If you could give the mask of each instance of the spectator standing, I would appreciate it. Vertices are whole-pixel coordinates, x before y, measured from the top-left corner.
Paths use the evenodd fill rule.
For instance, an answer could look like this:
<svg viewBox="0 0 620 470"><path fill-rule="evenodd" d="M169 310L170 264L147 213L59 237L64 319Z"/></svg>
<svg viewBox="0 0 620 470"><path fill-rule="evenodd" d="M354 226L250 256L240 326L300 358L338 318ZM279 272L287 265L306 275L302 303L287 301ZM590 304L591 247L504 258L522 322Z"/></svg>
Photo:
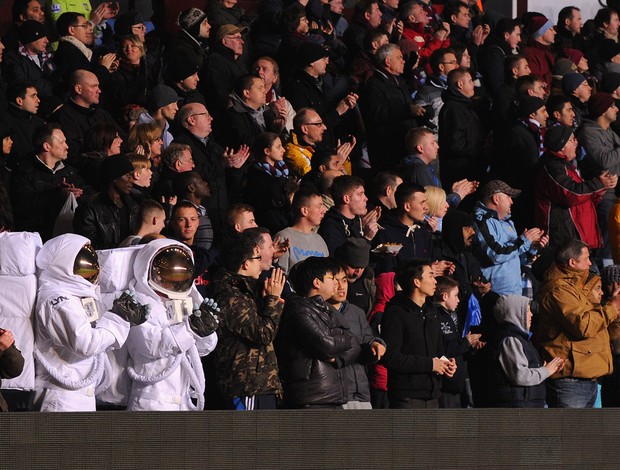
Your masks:
<svg viewBox="0 0 620 470"><path fill-rule="evenodd" d="M291 274L291 280L297 295L290 297L286 303L276 345L281 378L284 390L285 406L296 408L341 408L347 401L347 392L343 375L343 367L353 363L359 355L360 345L347 324L326 301L335 294L334 272L338 269L331 258L310 257L296 264Z"/></svg>
<svg viewBox="0 0 620 470"><path fill-rule="evenodd" d="M612 359L608 326L617 318L620 305L620 295L616 294L606 306L594 305L584 288L591 264L588 245L582 241L568 238L558 246L554 256L554 263L547 272L540 291L539 302L540 327L539 334L543 360L550 361L556 356L565 360L564 367L554 373L547 382L547 402L550 407L592 408L597 395L597 379L612 372Z"/></svg>
<svg viewBox="0 0 620 470"><path fill-rule="evenodd" d="M33 140L34 154L17 170L11 174L9 184L11 200L14 212L16 230L38 232L44 242L52 238L54 225L57 218L67 198L71 193L80 200L84 189L84 182L79 176L77 170L65 163L68 157L68 147L66 138L59 126L51 124L44 124L36 129L33 134Z"/></svg>
<svg viewBox="0 0 620 470"><path fill-rule="evenodd" d="M409 263L397 276L397 281L403 290L395 295L387 306L381 320L382 336L386 344L386 352L383 361L388 371L388 393L390 408L439 408L438 400L441 394L441 375L453 376L457 369L454 359L445 359L438 313L427 299L435 294L436 283L431 266L425 262L416 260Z"/></svg>
<svg viewBox="0 0 620 470"><path fill-rule="evenodd" d="M544 232L535 227L526 230L519 236L511 219L511 208L513 198L520 196L523 192L514 189L501 180L492 180L483 188L481 201L477 202L474 212L475 227L478 239L479 259L483 260L482 273L492 283L494 291L501 295L511 294L520 295L522 291L521 270L521 255L534 256L539 248L544 248L550 239Z"/></svg>
<svg viewBox="0 0 620 470"><path fill-rule="evenodd" d="M531 343L529 339L532 317L528 298L518 295L506 295L499 298L494 308L495 316L499 326L493 341L491 355L491 366L489 371L490 405L494 407L533 408L543 408L545 404L545 386L544 381L550 376L562 370L566 361L560 357L555 357L547 363L543 363L536 349Z"/></svg>
<svg viewBox="0 0 620 470"><path fill-rule="evenodd" d="M348 285L347 275L343 266L334 274L335 288L334 294L328 301L349 327L352 334L361 346L359 355L352 364L347 365L343 370L347 391L347 402L342 406L346 409L371 409L371 399L366 367L379 361L385 352L385 342L381 339L374 336L363 310L347 301Z"/></svg>
<svg viewBox="0 0 620 470"><path fill-rule="evenodd" d="M450 187L455 182L464 178L475 181L484 181L486 172L486 161L483 149L485 134L481 121L472 107L471 98L475 95L474 84L470 72L460 69L454 69L448 76L448 88L443 94L444 105L441 110L439 118L439 156L444 187Z"/></svg>
<svg viewBox="0 0 620 470"><path fill-rule="evenodd" d="M584 181L571 162L576 158L577 141L571 128L564 126L556 126L549 129L545 136L545 145L547 152L543 155L540 168L536 177L536 204L535 215L536 225L545 231L550 237L550 246L557 247L564 239L579 239L596 249L601 246L601 237L596 214L596 205L601 201L605 191L616 186L618 177L607 171L602 172L596 177Z"/></svg>
<svg viewBox="0 0 620 470"><path fill-rule="evenodd" d="M215 356L218 386L229 408L240 410L275 409L282 390L278 373L278 366L273 343L279 326L284 304L280 296L284 286L284 277L281 270L277 269L263 282L258 281L261 271L260 257L252 235L241 234L238 243L225 253L225 272L208 287L220 309L218 331L218 344L214 352Z"/></svg>

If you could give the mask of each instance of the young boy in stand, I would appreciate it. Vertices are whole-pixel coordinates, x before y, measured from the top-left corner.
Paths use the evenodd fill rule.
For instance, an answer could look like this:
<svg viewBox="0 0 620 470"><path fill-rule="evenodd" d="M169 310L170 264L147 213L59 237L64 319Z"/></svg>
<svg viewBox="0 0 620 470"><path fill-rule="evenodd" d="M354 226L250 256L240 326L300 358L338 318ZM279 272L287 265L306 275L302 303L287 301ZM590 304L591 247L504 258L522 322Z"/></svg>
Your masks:
<svg viewBox="0 0 620 470"><path fill-rule="evenodd" d="M459 303L459 283L452 278L441 276L437 278L437 284L434 298L436 307L439 317L443 343L446 356L455 358L457 366L456 373L451 377L444 375L442 379L442 394L439 400L440 408L460 408L467 404L463 399L466 395L466 372L464 354L473 349L480 349L486 344L480 341L481 335L469 333L464 337L458 331L456 309Z"/></svg>
<svg viewBox="0 0 620 470"><path fill-rule="evenodd" d="M491 347L491 360L489 370L489 381L491 406L496 407L529 408L543 408L545 401L545 380L564 367L565 360L559 357L555 357L548 363L543 363L538 353L528 338L532 317L529 298L513 294L501 296L498 300L493 310L499 326Z"/></svg>

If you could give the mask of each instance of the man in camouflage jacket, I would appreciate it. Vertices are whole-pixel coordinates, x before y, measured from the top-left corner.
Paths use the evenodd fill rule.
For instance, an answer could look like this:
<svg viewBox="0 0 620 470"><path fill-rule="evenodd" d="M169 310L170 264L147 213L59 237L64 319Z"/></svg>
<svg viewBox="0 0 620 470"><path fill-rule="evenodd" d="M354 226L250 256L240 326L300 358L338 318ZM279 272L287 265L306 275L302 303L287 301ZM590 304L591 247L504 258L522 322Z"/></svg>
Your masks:
<svg viewBox="0 0 620 470"><path fill-rule="evenodd" d="M221 309L218 336L219 340L215 353L216 372L218 388L224 399L228 408L242 410L265 409L275 409L277 397L281 396L282 389L278 374L278 366L273 344L283 309L283 302L280 297L284 284L284 275L278 267L262 284L258 279L262 269L255 236L242 233L234 248L228 251L225 256L225 269L220 277L213 281L209 287L212 295Z"/></svg>

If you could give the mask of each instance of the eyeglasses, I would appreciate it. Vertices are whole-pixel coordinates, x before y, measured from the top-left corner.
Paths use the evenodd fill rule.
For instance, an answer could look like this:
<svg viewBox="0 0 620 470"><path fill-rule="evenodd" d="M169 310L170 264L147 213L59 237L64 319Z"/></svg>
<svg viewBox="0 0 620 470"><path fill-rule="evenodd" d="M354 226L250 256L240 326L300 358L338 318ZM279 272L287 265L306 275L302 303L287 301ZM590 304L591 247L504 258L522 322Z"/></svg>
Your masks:
<svg viewBox="0 0 620 470"><path fill-rule="evenodd" d="M261 260L262 257L259 255L257 256L255 256L248 259L249 260Z"/></svg>
<svg viewBox="0 0 620 470"><path fill-rule="evenodd" d="M93 28L91 24L89 22L85 23L72 26L75 28L82 28L91 29Z"/></svg>
<svg viewBox="0 0 620 470"><path fill-rule="evenodd" d="M307 123L304 125L315 126L322 126L325 124L322 122L318 122L316 123Z"/></svg>
<svg viewBox="0 0 620 470"><path fill-rule="evenodd" d="M190 117L206 115L210 115L209 114L208 112L201 112L203 113L199 113L191 114Z"/></svg>
<svg viewBox="0 0 620 470"><path fill-rule="evenodd" d="M445 65L447 64L448 65L453 65L457 64L457 61L455 60L451 60L453 61L440 62Z"/></svg>

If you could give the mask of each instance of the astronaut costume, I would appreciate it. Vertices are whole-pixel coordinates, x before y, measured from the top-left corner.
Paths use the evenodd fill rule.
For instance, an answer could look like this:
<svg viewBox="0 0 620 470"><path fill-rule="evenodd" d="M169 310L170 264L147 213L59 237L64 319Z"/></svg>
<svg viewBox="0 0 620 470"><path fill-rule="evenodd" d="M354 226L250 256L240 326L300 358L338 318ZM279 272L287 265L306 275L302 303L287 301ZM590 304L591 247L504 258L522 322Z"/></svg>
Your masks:
<svg viewBox="0 0 620 470"><path fill-rule="evenodd" d="M204 408L204 396L205 378L200 358L214 350L218 341L213 327L197 335L194 318L190 319L194 306L204 301L193 285L193 259L190 249L174 240L158 239L144 246L137 255L134 267L134 278L129 288L137 293L137 303L151 306L150 315L146 322L131 329L127 343L129 355L127 371L132 381L132 387L127 409L133 411L169 411L200 410Z"/></svg>
<svg viewBox="0 0 620 470"><path fill-rule="evenodd" d="M38 255L36 261L39 272L39 283L35 323L35 344L36 374L34 407L43 411L95 411L95 390L103 373L103 358L105 351L120 347L126 340L130 330L130 323L114 313L104 311L99 304L99 289L96 283L99 270L96 255L87 238L73 234L66 234L52 239L45 243Z"/></svg>

